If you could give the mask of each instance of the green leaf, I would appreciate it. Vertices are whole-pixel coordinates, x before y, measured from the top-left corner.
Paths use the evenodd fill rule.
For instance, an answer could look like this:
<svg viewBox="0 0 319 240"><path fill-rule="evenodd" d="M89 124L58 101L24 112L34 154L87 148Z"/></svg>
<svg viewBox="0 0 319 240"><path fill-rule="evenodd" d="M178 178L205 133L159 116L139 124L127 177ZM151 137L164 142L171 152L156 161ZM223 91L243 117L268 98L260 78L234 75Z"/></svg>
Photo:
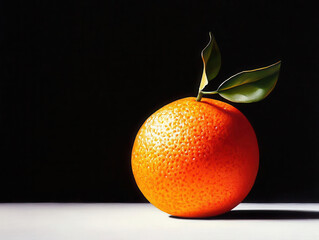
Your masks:
<svg viewBox="0 0 319 240"><path fill-rule="evenodd" d="M215 78L219 72L221 64L221 57L220 52L215 39L210 32L209 35L210 38L209 42L206 47L202 50L201 55L203 62L203 72L201 81L199 89L199 92L207 85L209 81Z"/></svg>
<svg viewBox="0 0 319 240"><path fill-rule="evenodd" d="M281 61L276 63L269 66L253 70L244 71L236 74L225 81L221 84L217 90L217 93L224 98L233 102L243 103L247 103L256 102L261 100L265 98L274 88L278 79Z"/></svg>

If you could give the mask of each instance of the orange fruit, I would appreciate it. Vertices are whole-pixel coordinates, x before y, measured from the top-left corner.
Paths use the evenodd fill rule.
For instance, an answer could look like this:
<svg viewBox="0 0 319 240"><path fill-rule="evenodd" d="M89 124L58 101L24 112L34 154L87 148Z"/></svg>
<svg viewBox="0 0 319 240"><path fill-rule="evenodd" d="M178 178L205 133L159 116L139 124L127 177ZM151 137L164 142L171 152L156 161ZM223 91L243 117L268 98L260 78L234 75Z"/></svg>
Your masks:
<svg viewBox="0 0 319 240"><path fill-rule="evenodd" d="M147 119L138 132L133 146L131 163L134 177L140 190L150 203L166 213L176 216L194 218L215 216L227 212L236 206L247 196L253 185L257 174L259 162L259 151L256 136L252 127L244 115L238 110L229 104L216 100L204 98L198 102L193 98L184 98L171 103L158 110Z"/></svg>

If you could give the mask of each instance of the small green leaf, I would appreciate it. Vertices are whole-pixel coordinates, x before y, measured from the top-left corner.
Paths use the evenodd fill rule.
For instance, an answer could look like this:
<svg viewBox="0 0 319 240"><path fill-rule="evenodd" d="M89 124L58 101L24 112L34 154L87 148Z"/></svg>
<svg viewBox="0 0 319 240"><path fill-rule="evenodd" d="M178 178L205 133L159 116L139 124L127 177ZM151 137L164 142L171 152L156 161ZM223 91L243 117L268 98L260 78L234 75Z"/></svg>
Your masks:
<svg viewBox="0 0 319 240"><path fill-rule="evenodd" d="M275 86L278 79L281 61L276 63L269 66L253 70L244 71L236 74L225 81L221 84L217 90L218 94L224 98L233 102L244 103L248 103L255 102L259 101L263 99L272 91Z"/></svg>
<svg viewBox="0 0 319 240"><path fill-rule="evenodd" d="M210 32L209 35L210 38L209 42L206 47L202 50L201 55L203 62L203 72L201 81L199 89L199 93L208 83L208 82L216 77L220 69L221 63L221 57L219 49L215 39Z"/></svg>

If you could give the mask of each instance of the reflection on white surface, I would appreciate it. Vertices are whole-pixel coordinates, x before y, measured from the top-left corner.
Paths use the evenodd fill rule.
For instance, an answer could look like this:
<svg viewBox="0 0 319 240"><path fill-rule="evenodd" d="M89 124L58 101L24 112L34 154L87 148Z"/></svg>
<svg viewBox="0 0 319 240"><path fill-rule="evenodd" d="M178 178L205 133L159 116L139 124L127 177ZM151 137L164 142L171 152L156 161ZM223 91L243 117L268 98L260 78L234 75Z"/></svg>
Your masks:
<svg viewBox="0 0 319 240"><path fill-rule="evenodd" d="M233 239L290 239L312 239L319 239L319 204L250 204L244 203L235 208L233 213L223 217L200 220L173 218L149 204L0 204L0 240L22 240L81 239L88 239L92 240L101 239L106 240L129 239L197 239Z"/></svg>

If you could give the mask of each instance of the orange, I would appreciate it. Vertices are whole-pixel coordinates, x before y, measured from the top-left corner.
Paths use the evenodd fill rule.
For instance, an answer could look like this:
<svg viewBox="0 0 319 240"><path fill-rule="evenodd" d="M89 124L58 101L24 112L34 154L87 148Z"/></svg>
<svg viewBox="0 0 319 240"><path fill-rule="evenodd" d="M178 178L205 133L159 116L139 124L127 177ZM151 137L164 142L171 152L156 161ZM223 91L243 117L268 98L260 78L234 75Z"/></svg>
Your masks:
<svg viewBox="0 0 319 240"><path fill-rule="evenodd" d="M229 104L215 100L204 98L199 102L192 98L184 98L171 103L161 108L148 118L139 130L133 146L131 163L134 177L141 192L154 206L167 213L175 216L192 218L209 217L224 213L235 207L247 196L253 185L257 174L259 162L259 151L255 132L246 117L238 110Z"/></svg>

